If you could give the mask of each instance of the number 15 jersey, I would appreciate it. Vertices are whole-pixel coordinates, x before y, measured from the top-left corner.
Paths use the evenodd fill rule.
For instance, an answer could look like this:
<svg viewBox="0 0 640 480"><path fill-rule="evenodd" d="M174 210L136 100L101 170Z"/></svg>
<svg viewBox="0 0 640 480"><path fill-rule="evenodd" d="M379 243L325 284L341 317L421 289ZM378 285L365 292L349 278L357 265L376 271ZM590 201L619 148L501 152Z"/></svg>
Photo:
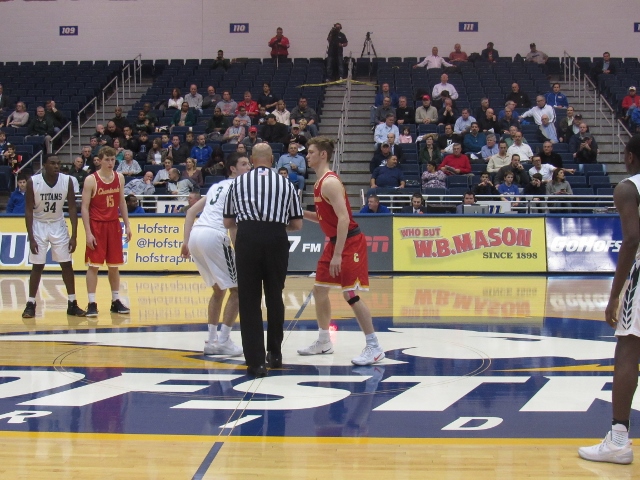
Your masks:
<svg viewBox="0 0 640 480"><path fill-rule="evenodd" d="M104 181L97 171L93 174L96 181L96 189L89 205L89 217L91 221L106 222L119 220L120 182L119 175L114 171L112 180L108 183Z"/></svg>
<svg viewBox="0 0 640 480"><path fill-rule="evenodd" d="M38 174L31 177L32 181L34 196L34 203L33 218L38 221L47 223L58 221L64 219L63 206L67 198L70 178L68 175L59 173L55 185L49 186L44 179L42 174Z"/></svg>

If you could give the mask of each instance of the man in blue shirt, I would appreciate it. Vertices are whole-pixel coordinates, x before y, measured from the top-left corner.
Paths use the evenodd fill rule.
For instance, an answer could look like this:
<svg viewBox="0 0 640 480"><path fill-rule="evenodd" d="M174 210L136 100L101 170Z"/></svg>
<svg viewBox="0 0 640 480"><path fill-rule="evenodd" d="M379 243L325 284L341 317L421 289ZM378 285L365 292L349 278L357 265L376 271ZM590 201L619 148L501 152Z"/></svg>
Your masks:
<svg viewBox="0 0 640 480"><path fill-rule="evenodd" d="M486 144L486 137L485 133L479 131L479 124L475 121L471 123L471 124L469 133L466 134L463 141L464 153L471 153L478 154L481 150Z"/></svg>
<svg viewBox="0 0 640 480"><path fill-rule="evenodd" d="M554 83L552 87L552 92L545 94L546 104L552 107L557 108L567 108L569 105L567 97L562 93L560 91L560 83Z"/></svg>
<svg viewBox="0 0 640 480"><path fill-rule="evenodd" d="M204 166L208 161L210 159L213 152L212 147L206 144L206 139L205 135L198 135L197 140L198 143L192 148L190 153L190 157L195 159L198 166Z"/></svg>
<svg viewBox="0 0 640 480"><path fill-rule="evenodd" d="M8 203L6 209L6 213L21 214L25 214L25 208L26 198L25 196L28 177L22 173L17 176L17 188L11 195Z"/></svg>
<svg viewBox="0 0 640 480"><path fill-rule="evenodd" d="M405 182L402 169L397 166L397 157L393 155L389 157L386 165L377 167L373 173L370 182L370 188L404 188Z"/></svg>
<svg viewBox="0 0 640 480"><path fill-rule="evenodd" d="M395 115L390 114L386 116L385 123L380 124L375 128L374 139L376 146L381 144L387 141L387 135L390 133L394 133L397 144L400 135L398 128L395 124Z"/></svg>
<svg viewBox="0 0 640 480"><path fill-rule="evenodd" d="M298 154L298 143L293 142L288 145L288 153L280 157L275 168L279 169L283 167L287 169L289 179L298 186L299 190L303 191L305 187L306 159Z"/></svg>
<svg viewBox="0 0 640 480"><path fill-rule="evenodd" d="M367 205L363 206L359 213L376 213L380 214L385 213L391 213L389 209L384 205L380 204L379 196L373 194L368 197Z"/></svg>

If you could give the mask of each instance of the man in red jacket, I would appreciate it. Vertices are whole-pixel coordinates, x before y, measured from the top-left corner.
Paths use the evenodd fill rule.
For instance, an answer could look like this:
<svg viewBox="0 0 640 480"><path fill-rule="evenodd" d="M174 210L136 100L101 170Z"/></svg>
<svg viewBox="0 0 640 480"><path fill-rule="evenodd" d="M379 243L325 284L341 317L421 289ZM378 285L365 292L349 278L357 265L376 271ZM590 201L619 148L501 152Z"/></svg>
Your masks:
<svg viewBox="0 0 640 480"><path fill-rule="evenodd" d="M283 29L280 27L278 27L276 36L269 41L268 46L272 48L271 53L271 58L281 60L285 60L288 56L288 49L290 45L289 41L287 37L283 36Z"/></svg>
<svg viewBox="0 0 640 480"><path fill-rule="evenodd" d="M467 174L471 172L471 165L468 157L464 154L462 154L462 147L458 142L453 145L453 153L446 156L440 165L440 169L447 175L456 175Z"/></svg>

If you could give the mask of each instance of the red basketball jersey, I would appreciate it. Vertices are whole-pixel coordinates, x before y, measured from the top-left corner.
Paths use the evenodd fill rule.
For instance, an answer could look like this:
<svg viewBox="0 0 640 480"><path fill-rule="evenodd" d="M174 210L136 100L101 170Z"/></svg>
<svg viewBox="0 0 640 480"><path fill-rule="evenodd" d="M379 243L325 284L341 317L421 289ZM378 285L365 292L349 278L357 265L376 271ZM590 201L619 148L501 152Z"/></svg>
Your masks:
<svg viewBox="0 0 640 480"><path fill-rule="evenodd" d="M119 220L119 213L120 191L121 187L118 174L114 171L114 178L109 184L105 183L96 171L93 175L96 181L96 190L91 200L89 207L89 216L92 221L99 221L101 222Z"/></svg>
<svg viewBox="0 0 640 480"><path fill-rule="evenodd" d="M327 237L335 237L337 234L337 229L338 219L332 206L322 195L322 185L325 179L329 177L334 177L339 180L335 172L329 171L320 179L314 184L314 201L319 222L320 227ZM343 186L343 197L349 216L349 223L348 232L358 227L352 216L352 212L346 192Z"/></svg>

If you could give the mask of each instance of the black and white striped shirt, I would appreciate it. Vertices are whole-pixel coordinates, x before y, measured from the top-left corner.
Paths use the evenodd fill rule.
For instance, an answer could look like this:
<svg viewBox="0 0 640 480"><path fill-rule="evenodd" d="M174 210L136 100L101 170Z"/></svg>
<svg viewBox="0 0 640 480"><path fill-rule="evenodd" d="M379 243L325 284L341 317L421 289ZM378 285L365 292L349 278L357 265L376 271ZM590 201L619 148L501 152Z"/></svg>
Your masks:
<svg viewBox="0 0 640 480"><path fill-rule="evenodd" d="M237 223L245 221L258 221L287 224L293 219L303 219L303 212L298 195L292 182L280 175L273 169L261 166L235 179L227 195L223 214L224 218L235 218Z"/></svg>

